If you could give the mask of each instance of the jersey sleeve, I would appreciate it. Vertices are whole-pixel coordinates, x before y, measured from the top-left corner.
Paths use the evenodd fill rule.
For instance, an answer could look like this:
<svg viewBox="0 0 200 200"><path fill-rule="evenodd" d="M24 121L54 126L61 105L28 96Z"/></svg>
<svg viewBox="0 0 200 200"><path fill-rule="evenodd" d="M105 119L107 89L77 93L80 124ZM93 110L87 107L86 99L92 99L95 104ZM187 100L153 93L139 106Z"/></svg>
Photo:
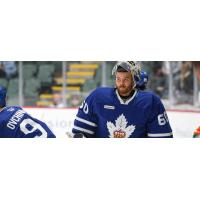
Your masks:
<svg viewBox="0 0 200 200"><path fill-rule="evenodd" d="M93 92L93 93L89 95L79 108L78 112L75 119L74 124L72 131L72 137L88 137L90 138L95 137L95 133L97 128L97 119L95 113L95 92Z"/></svg>
<svg viewBox="0 0 200 200"><path fill-rule="evenodd" d="M155 95L153 95L152 103L152 107L148 121L147 126L147 136L150 138L172 138L173 136L172 130L171 128L167 114L163 104L160 99L160 98Z"/></svg>

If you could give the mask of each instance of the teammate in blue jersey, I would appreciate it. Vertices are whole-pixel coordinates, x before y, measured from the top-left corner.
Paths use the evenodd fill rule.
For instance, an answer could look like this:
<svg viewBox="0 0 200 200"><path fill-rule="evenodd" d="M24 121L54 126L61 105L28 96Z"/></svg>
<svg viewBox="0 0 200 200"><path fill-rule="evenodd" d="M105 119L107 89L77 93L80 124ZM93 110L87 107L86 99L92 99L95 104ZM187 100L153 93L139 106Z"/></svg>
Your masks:
<svg viewBox="0 0 200 200"><path fill-rule="evenodd" d="M135 62L128 62L124 61L122 62L118 62L114 67L112 72L116 79L116 88L98 88L89 95L80 107L77 114L72 132L72 137L83 137L106 138L147 138L168 138L173 137L172 130L170 126L166 111L160 99L154 93L150 92L142 91L145 87L149 77L146 74L141 77L141 70Z"/></svg>
<svg viewBox="0 0 200 200"><path fill-rule="evenodd" d="M55 136L45 123L39 120L32 117L21 108L22 107L14 106L6 107L6 90L5 88L0 86L0 138L55 138Z"/></svg>

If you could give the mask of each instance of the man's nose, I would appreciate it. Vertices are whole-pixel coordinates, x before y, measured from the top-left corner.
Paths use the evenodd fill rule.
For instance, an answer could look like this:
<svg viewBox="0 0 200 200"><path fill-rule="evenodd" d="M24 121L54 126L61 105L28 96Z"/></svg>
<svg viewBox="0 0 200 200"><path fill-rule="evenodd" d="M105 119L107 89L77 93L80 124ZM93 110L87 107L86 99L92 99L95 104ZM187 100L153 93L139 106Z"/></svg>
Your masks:
<svg viewBox="0 0 200 200"><path fill-rule="evenodd" d="M119 86L124 86L124 81L120 81Z"/></svg>

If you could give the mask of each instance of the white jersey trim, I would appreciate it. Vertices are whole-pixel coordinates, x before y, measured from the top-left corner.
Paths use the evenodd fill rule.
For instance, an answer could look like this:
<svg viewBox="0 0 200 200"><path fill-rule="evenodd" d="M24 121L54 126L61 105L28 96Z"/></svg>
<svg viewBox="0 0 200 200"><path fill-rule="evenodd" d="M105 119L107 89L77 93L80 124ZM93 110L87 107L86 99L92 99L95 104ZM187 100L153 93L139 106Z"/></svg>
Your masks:
<svg viewBox="0 0 200 200"><path fill-rule="evenodd" d="M116 88L116 93L119 100L121 104L128 105L135 97L137 93L137 91L136 89L132 97L126 101L124 102L122 98L120 96Z"/></svg>
<svg viewBox="0 0 200 200"><path fill-rule="evenodd" d="M87 129L82 128L77 126L74 126L73 128L80 131L90 134L94 134L94 132Z"/></svg>
<svg viewBox="0 0 200 200"><path fill-rule="evenodd" d="M164 133L156 134L152 134L148 133L148 136L151 137L166 137L174 135L172 134L174 133Z"/></svg>
<svg viewBox="0 0 200 200"><path fill-rule="evenodd" d="M77 117L76 116L76 120L84 123L91 126L96 127L97 127L97 124L94 123L81 118Z"/></svg>
<svg viewBox="0 0 200 200"><path fill-rule="evenodd" d="M3 107L0 111L1 112L7 108L8 107Z"/></svg>

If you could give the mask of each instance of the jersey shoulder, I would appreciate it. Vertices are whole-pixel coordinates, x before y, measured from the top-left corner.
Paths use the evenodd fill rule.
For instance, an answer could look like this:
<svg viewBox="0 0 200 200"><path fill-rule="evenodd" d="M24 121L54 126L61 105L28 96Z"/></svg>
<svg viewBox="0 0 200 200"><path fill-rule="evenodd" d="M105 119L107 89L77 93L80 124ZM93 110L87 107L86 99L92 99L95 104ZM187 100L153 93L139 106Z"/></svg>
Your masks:
<svg viewBox="0 0 200 200"><path fill-rule="evenodd" d="M135 105L136 103L137 107L139 107L143 109L149 109L151 110L155 108L160 108L158 107L162 106L162 103L160 99L157 95L152 92L146 91L138 91L137 95L135 99Z"/></svg>
<svg viewBox="0 0 200 200"><path fill-rule="evenodd" d="M161 101L159 97L154 93L149 91L138 91L137 99L140 100L141 100L151 103L156 103Z"/></svg>
<svg viewBox="0 0 200 200"><path fill-rule="evenodd" d="M1 118L1 119L5 121L6 120L9 118L15 113L20 110L22 110L22 108L17 106L10 106L3 108L4 109L0 112Z"/></svg>
<svg viewBox="0 0 200 200"><path fill-rule="evenodd" d="M115 89L114 88L104 87L101 87L97 88L97 89L93 91L92 95L95 95L97 97L101 97L102 95L105 96L112 94Z"/></svg>
<svg viewBox="0 0 200 200"><path fill-rule="evenodd" d="M91 93L88 97L87 99L95 100L95 102L101 102L107 99L107 98L111 98L113 96L115 89L116 88L101 87L99 88L98 88Z"/></svg>
<svg viewBox="0 0 200 200"><path fill-rule="evenodd" d="M19 110L24 110L19 106L8 106L4 108L5 113L6 112L10 112L9 113L15 112Z"/></svg>

